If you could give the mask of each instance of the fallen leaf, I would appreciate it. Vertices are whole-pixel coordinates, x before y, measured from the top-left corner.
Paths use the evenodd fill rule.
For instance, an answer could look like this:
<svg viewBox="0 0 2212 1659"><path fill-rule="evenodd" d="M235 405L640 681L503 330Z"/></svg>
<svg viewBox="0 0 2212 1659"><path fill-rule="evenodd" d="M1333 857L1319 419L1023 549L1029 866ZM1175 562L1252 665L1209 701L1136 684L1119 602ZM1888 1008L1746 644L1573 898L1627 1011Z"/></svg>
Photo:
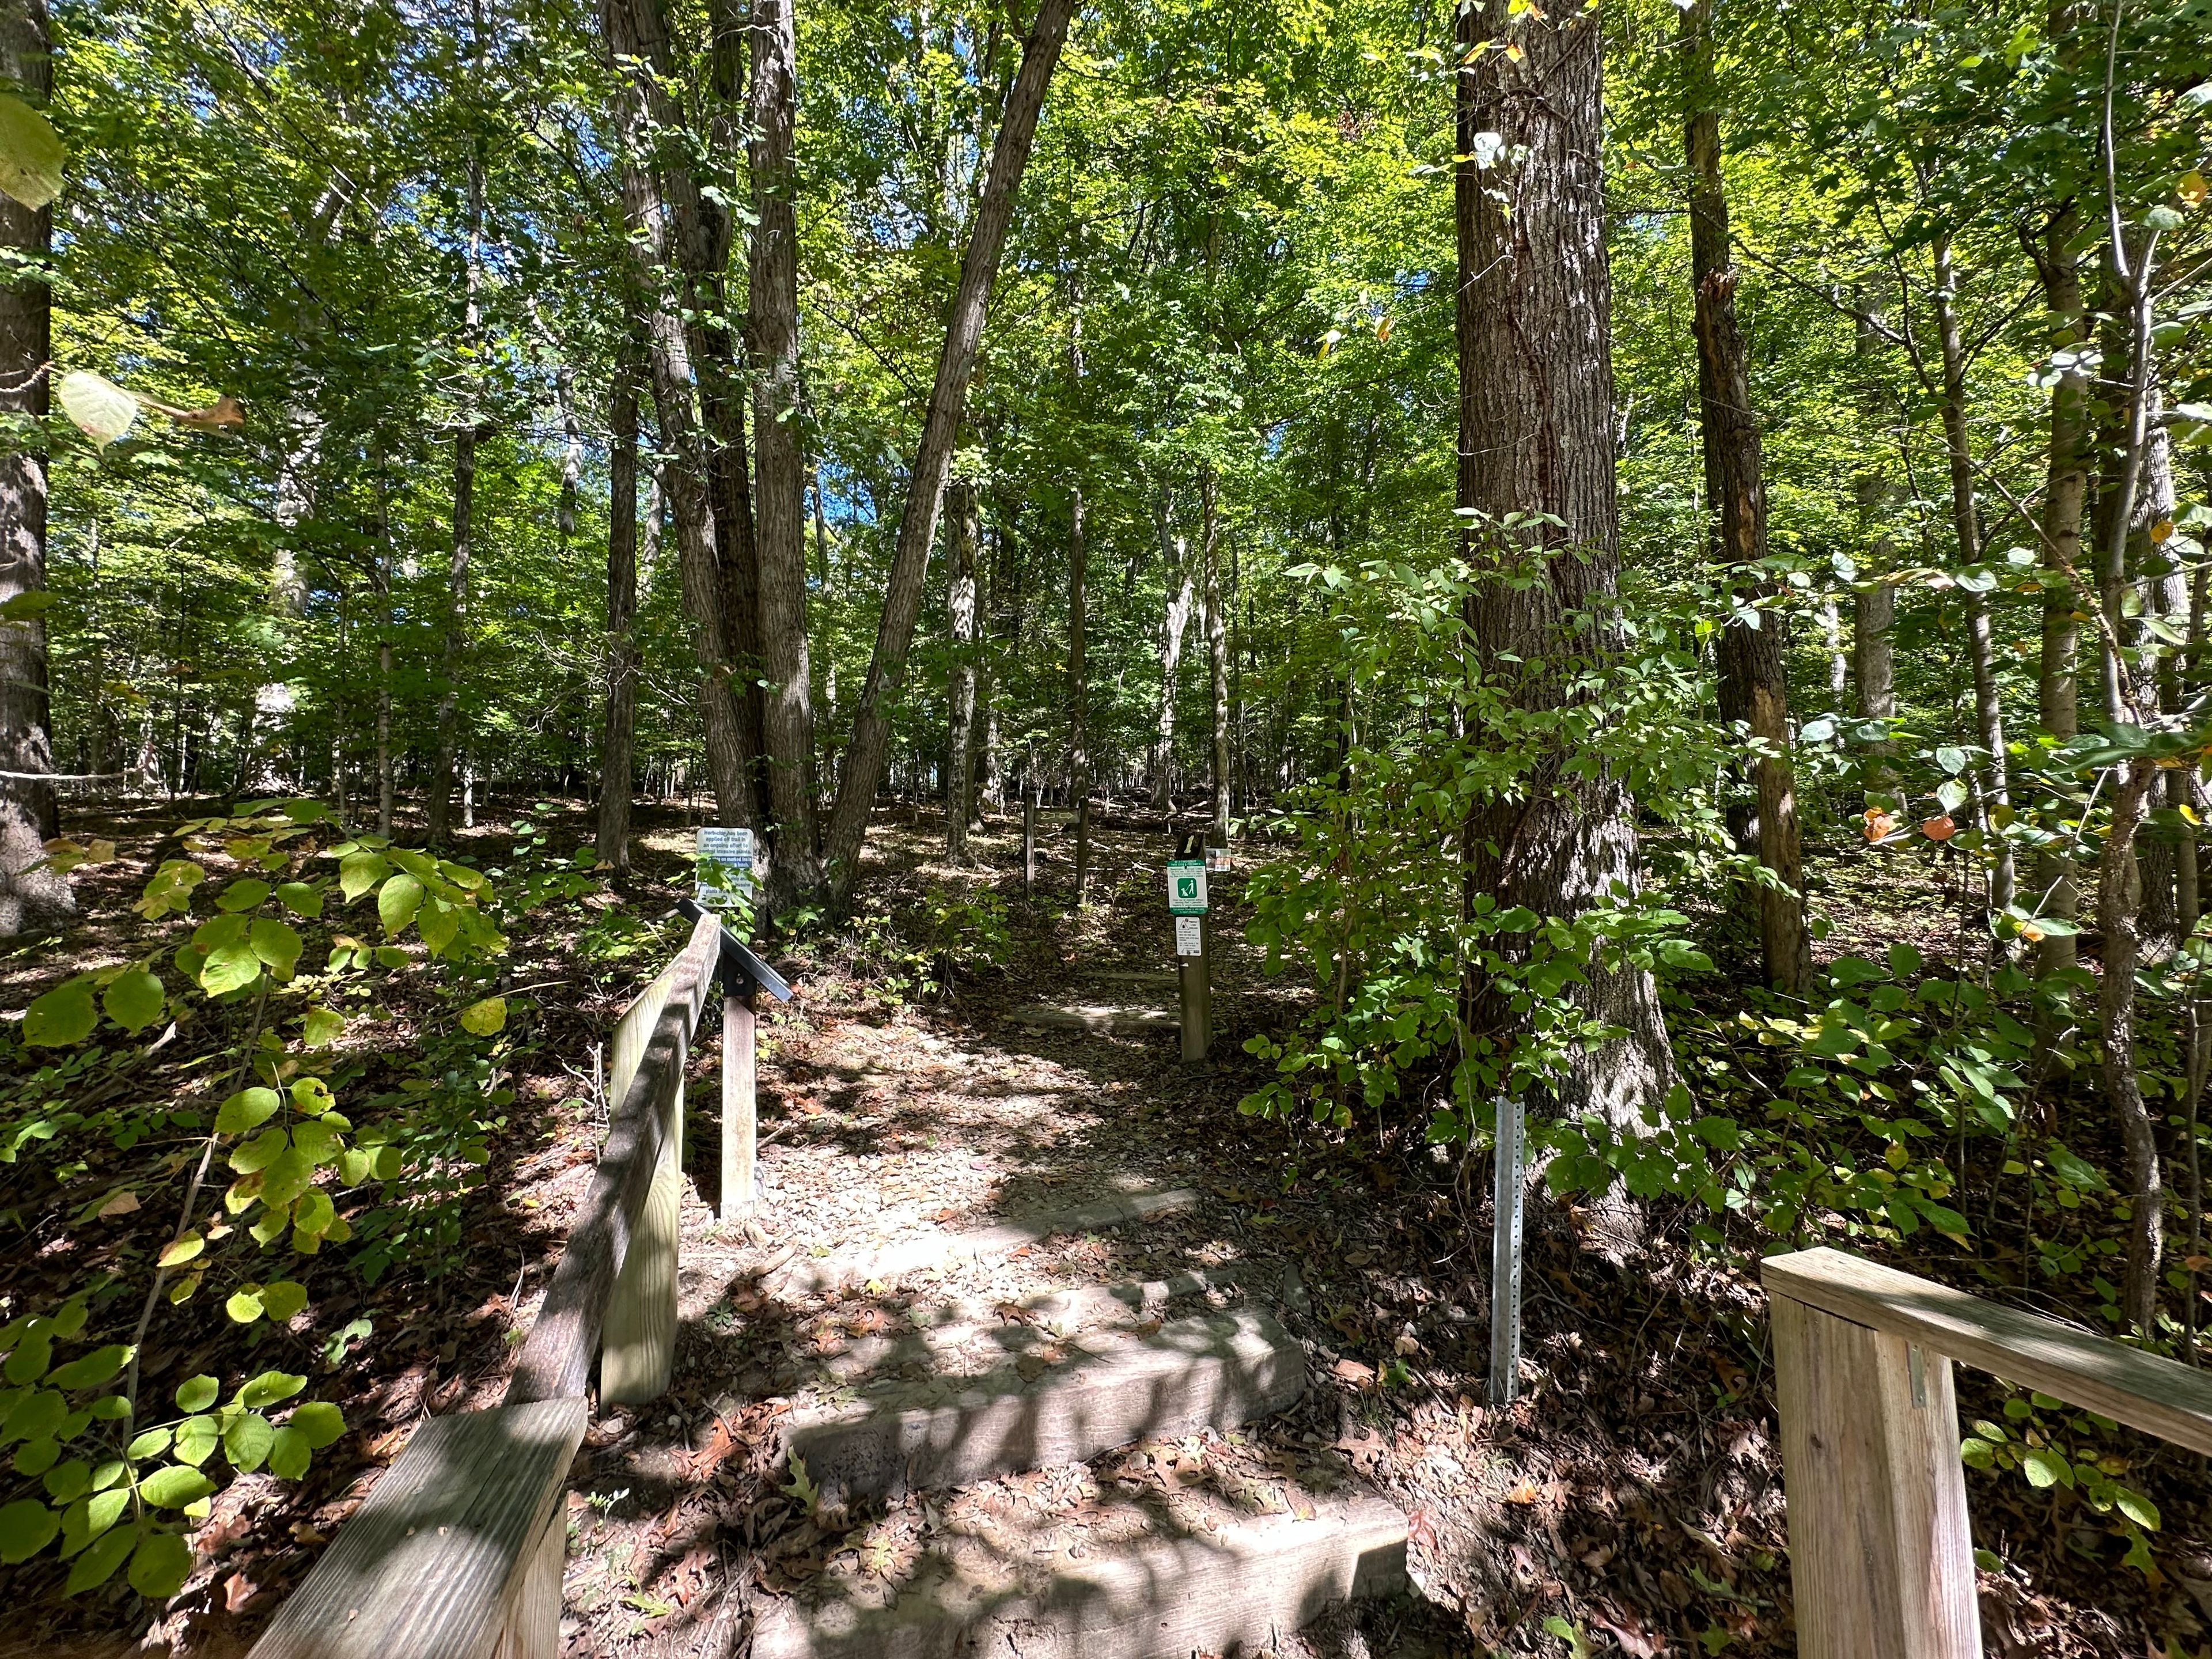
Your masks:
<svg viewBox="0 0 2212 1659"><path fill-rule="evenodd" d="M128 1191L119 1191L112 1196L97 1212L100 1218L110 1218L134 1212L141 1207L135 1194Z"/></svg>
<svg viewBox="0 0 2212 1659"><path fill-rule="evenodd" d="M258 1588L243 1571L232 1573L226 1580L223 1588L223 1601L227 1611L235 1613L244 1609L258 1592Z"/></svg>
<svg viewBox="0 0 2212 1659"><path fill-rule="evenodd" d="M1339 1378L1358 1387L1365 1387L1373 1383L1376 1374L1372 1367L1354 1359L1340 1358L1331 1369Z"/></svg>
<svg viewBox="0 0 2212 1659"><path fill-rule="evenodd" d="M1534 1505L1540 1497L1540 1488L1533 1482L1525 1480L1509 1489L1505 1495L1506 1501L1519 1505Z"/></svg>

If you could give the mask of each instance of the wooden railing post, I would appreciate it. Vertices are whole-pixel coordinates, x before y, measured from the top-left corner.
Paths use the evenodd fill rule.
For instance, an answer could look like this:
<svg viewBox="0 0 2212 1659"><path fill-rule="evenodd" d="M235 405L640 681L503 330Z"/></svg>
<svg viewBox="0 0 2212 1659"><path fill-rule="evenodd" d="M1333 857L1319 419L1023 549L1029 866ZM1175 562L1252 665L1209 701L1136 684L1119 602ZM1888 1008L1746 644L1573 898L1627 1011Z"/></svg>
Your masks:
<svg viewBox="0 0 2212 1659"><path fill-rule="evenodd" d="M1978 1659L1982 1648L1951 1360L1916 1345L1776 1293L1771 1309L1799 1652L1806 1659Z"/></svg>
<svg viewBox="0 0 2212 1659"><path fill-rule="evenodd" d="M720 1220L725 1224L751 1213L754 1205L757 1139L757 1028L750 985L741 994L725 993L723 1028Z"/></svg>
<svg viewBox="0 0 2212 1659"><path fill-rule="evenodd" d="M601 1400L614 1403L644 1403L665 1393L671 1379L678 1322L678 1279L684 1176L684 1103L683 1078L679 1070L668 1100L659 1158L649 1194L630 1237L606 1312L599 1361Z"/></svg>

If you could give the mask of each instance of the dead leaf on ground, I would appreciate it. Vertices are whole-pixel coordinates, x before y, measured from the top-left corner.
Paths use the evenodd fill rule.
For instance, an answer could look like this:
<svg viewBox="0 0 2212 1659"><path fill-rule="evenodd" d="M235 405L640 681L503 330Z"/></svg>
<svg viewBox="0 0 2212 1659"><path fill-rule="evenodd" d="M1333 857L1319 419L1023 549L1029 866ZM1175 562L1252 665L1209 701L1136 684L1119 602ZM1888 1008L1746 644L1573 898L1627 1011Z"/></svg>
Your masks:
<svg viewBox="0 0 2212 1659"><path fill-rule="evenodd" d="M1337 1360L1331 1369L1339 1378L1359 1388L1368 1387L1375 1382L1376 1373L1372 1367L1357 1360L1346 1358Z"/></svg>

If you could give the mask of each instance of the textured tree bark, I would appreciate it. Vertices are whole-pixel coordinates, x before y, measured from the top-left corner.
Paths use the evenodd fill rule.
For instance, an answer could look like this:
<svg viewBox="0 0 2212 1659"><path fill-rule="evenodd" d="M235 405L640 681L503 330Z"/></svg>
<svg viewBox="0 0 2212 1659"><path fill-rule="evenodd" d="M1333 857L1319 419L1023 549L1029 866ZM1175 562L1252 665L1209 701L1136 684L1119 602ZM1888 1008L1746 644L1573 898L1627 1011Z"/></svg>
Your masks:
<svg viewBox="0 0 2212 1659"><path fill-rule="evenodd" d="M1164 564L1164 606L1158 647L1161 686L1152 763L1152 805L1156 810L1167 811L1170 807L1177 695L1183 646L1193 603L1194 586L1187 537L1174 528L1170 495L1164 485L1158 494L1155 505L1156 528Z"/></svg>
<svg viewBox="0 0 2212 1659"><path fill-rule="evenodd" d="M1719 513L1714 555L1729 589L1743 582L1752 601L1776 595L1776 583L1759 568L1767 551L1761 432L1750 404L1746 346L1737 322L1727 205L1723 179L1710 0L1692 0L1679 15L1691 100L1686 130L1706 495ZM1782 609L1733 614L1720 631L1720 711L1724 721L1743 720L1765 750L1754 766L1759 860L1776 884L1759 883L1756 893L1763 964L1770 982L1787 993L1801 995L1811 981L1812 959L1805 914L1801 830L1796 799Z"/></svg>
<svg viewBox="0 0 2212 1659"><path fill-rule="evenodd" d="M654 76L626 65L653 63L649 44L659 27L650 0L607 0L601 16L611 62L617 70L613 97L614 125L623 152L620 168L635 289L639 298L662 451L668 455L663 480L677 538L685 606L692 622L708 770L721 823L735 827L757 822L753 772L754 750L732 690L722 583L708 495L705 447L692 402L691 370L680 296L671 291L672 223L678 217L647 161L647 103L666 100ZM670 164L665 171L671 196L692 198L691 222L697 221L696 186L684 167ZM656 112L651 125L665 126Z"/></svg>
<svg viewBox="0 0 2212 1659"><path fill-rule="evenodd" d="M2140 696L2154 698L2161 714L2182 714L2179 652L2165 644L2153 621L2179 634L2186 625L2189 605L2187 576L2165 549L2178 503L2169 432L2162 419L2162 392L2154 380L2148 389L2150 411L2144 446L2136 521L2130 536L2129 564L2142 583L2145 598L2136 674ZM2142 838L2139 857L2142 900L2140 926L2145 937L2172 943L2178 934L2176 841L2164 830ZM2185 799L2186 784L2180 771L2162 769L2148 799L2153 807L2175 807Z"/></svg>
<svg viewBox="0 0 2212 1659"><path fill-rule="evenodd" d="M1211 795L1212 843L1225 848L1230 844L1230 750L1228 653L1219 557L1218 485L1212 467L1203 469L1200 478L1202 514L1201 553L1204 573L1205 625L1210 671L1211 743L1209 785Z"/></svg>
<svg viewBox="0 0 2212 1659"><path fill-rule="evenodd" d="M1091 769L1089 749L1087 647L1087 555L1085 498L1079 485L1072 493L1069 552L1068 657L1070 739L1067 785L1075 815L1074 898L1079 908L1086 898L1090 860ZM1080 344L1076 350L1079 383L1080 375Z"/></svg>
<svg viewBox="0 0 2212 1659"><path fill-rule="evenodd" d="M1046 90L1064 41L1076 0L1042 0L994 144L989 174L975 212L905 501L871 665L859 699L827 841L832 891L842 903L858 879L860 850L887 759L891 705L901 690L956 439L1022 174L1025 171Z"/></svg>
<svg viewBox="0 0 2212 1659"><path fill-rule="evenodd" d="M9 198L0 197L0 245L9 255L15 278L0 283L0 414L40 422L50 409L46 368L52 358L51 290L46 272L52 253L52 210L30 210ZM0 778L0 937L45 931L65 924L75 914L68 880L45 865L44 842L59 834L58 807L53 786ZM41 616L0 623L0 770L33 775L53 773L46 630ZM49 459L40 445L10 445L0 457L0 604L46 589ZM0 11L0 77L32 106L43 109L52 95L51 28L45 0L10 0Z"/></svg>
<svg viewBox="0 0 2212 1659"><path fill-rule="evenodd" d="M2158 1273L2162 1251L2164 1193L2154 1122L2141 1089L2136 1048L2133 988L2141 953L2138 914L2142 897L2134 847L2156 772L2154 762L2129 762L2116 781L2110 822L2100 856L2097 913L2101 941L2100 988L2103 1083L2120 1122L2130 1168L2132 1213L2123 1306L2130 1323L2148 1335L2157 1329Z"/></svg>
<svg viewBox="0 0 2212 1659"><path fill-rule="evenodd" d="M1887 579L1894 562L1895 549L1881 525L1892 495L1889 483L1881 471L1870 466L1857 476L1853 488L1863 532L1870 538L1867 561L1875 567L1873 580L1854 584L1852 672L1857 714L1863 720L1891 720L1896 717L1893 637L1895 617L1895 587ZM1878 419L1883 404L1875 378L1875 363L1883 347L1871 311L1862 308L1855 328L1855 353L1866 376L1864 398L1869 419ZM1885 757L1893 751L1894 744L1885 738L1875 750ZM1886 768L1876 775L1887 777Z"/></svg>
<svg viewBox="0 0 2212 1659"><path fill-rule="evenodd" d="M635 710L639 656L634 629L638 590L636 562L638 406L635 368L627 362L617 367L611 400L610 501L607 586L608 677L601 746L601 773L595 847L601 866L622 875L629 872Z"/></svg>
<svg viewBox="0 0 2212 1659"><path fill-rule="evenodd" d="M1548 21L1509 15L1508 0L1488 0L1462 20L1473 40L1519 44L1522 55L1484 50L1459 76L1468 129L1499 134L1504 147L1490 178L1507 203L1479 188L1458 191L1461 469L1463 501L1480 514L1477 581L1470 611L1477 665L1489 691L1521 714L1543 715L1570 699L1563 658L1611 653L1619 558L1602 163L1602 50L1597 12L1586 10ZM1498 903L1567 918L1620 902L1638 884L1638 850L1631 800L1619 779L1567 773L1561 753L1535 760L1521 798L1479 806L1472 825L1469 881ZM1590 1016L1622 1033L1571 1059L1555 1086L1562 1108L1632 1127L1662 1102L1676 1073L1650 973L1592 963L1577 996ZM1503 997L1482 996L1477 1038L1511 1044L1521 1029ZM1527 586L1501 577L1531 562L1544 580ZM1510 514L1548 515L1507 531L1500 522Z"/></svg>
<svg viewBox="0 0 2212 1659"><path fill-rule="evenodd" d="M1958 277L1948 236L1939 236L1934 244L1935 306L1942 369L1941 404L1952 494L1953 520L1961 568L1979 564L1982 552L1966 404L1966 362L1956 306ZM1994 813L2008 803L2008 768L1987 592L1967 590L1964 593L1968 627L1969 653L1976 702L1978 740L1988 754L1987 772L1979 792L1980 817L1993 856L1990 884L1990 909L2002 912L2014 902L2014 872L2011 847L1999 837Z"/></svg>
<svg viewBox="0 0 2212 1659"><path fill-rule="evenodd" d="M772 910L785 908L821 882L815 803L814 720L808 635L805 496L806 470L800 446L800 380L793 150L796 50L793 0L761 0L755 12L750 155L756 222L750 261L750 345L753 374L757 479L759 646L772 848L767 896Z"/></svg>
<svg viewBox="0 0 2212 1659"><path fill-rule="evenodd" d="M977 635L977 544L980 538L976 491L964 478L951 486L948 542L951 559L948 609L953 659L948 682L949 720L945 763L945 822L947 862L961 867L969 862L967 842L971 805L976 681L975 655Z"/></svg>
<svg viewBox="0 0 2212 1659"><path fill-rule="evenodd" d="M2090 574L2082 566L2082 526L2087 483L2090 376L2075 357L2092 336L2073 242L2079 231L2078 215L2070 203L2051 218L2040 248L2023 232L2039 272L2051 325L2050 339L2061 364L2053 386L2041 526L2043 580L2038 682L2039 722L2044 733L2063 744L2078 736L2079 587L2089 586ZM2078 919L2080 900L2072 858L2059 848L2039 853L2034 874L2036 904L2029 908L2069 922ZM2038 971L2047 975L2077 965L2076 939L2070 933L2044 937L2038 948Z"/></svg>

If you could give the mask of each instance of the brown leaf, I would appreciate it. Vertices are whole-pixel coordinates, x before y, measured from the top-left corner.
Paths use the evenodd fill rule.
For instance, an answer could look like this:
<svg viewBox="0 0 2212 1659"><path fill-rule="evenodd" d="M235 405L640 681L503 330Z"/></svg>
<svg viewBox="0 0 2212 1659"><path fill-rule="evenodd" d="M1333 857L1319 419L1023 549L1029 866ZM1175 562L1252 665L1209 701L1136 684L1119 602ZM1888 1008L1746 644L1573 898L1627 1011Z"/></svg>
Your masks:
<svg viewBox="0 0 2212 1659"><path fill-rule="evenodd" d="M116 1217L133 1212L141 1208L139 1201L134 1194L126 1190L118 1192L106 1200L97 1212L98 1216L103 1218Z"/></svg>
<svg viewBox="0 0 2212 1659"><path fill-rule="evenodd" d="M243 1571L233 1572L224 1582L223 1598L226 1609L234 1613L243 1610L258 1593L258 1588Z"/></svg>
<svg viewBox="0 0 2212 1659"><path fill-rule="evenodd" d="M1357 1360L1346 1358L1337 1360L1331 1369L1338 1377L1357 1387L1364 1388L1372 1384L1376 1374L1372 1367Z"/></svg>
<svg viewBox="0 0 2212 1659"><path fill-rule="evenodd" d="M245 420L242 408L234 396L226 393L221 395L212 406L188 410L166 410L176 424L198 430L217 431L242 427Z"/></svg>
<svg viewBox="0 0 2212 1659"><path fill-rule="evenodd" d="M1538 1502L1540 1495L1540 1490L1534 1482L1524 1480L1510 1489L1505 1495L1506 1501L1519 1505L1531 1505Z"/></svg>

